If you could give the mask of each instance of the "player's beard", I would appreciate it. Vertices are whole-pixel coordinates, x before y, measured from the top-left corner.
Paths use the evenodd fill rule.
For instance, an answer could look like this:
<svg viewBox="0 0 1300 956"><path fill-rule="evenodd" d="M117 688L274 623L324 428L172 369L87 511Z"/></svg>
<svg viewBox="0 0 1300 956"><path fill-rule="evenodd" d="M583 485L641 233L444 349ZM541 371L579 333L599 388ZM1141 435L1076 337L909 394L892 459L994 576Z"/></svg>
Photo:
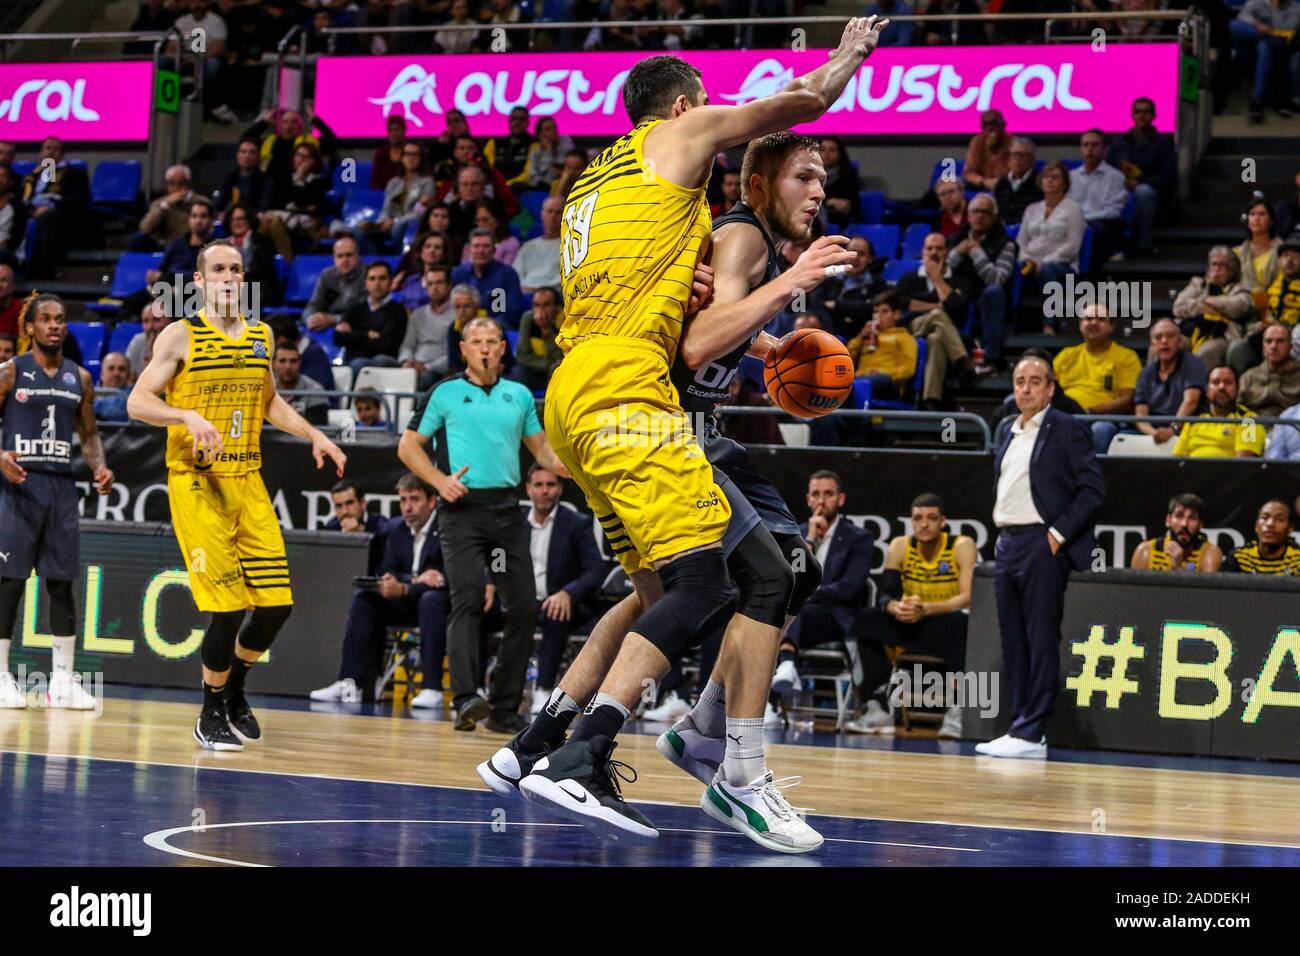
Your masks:
<svg viewBox="0 0 1300 956"><path fill-rule="evenodd" d="M50 359L54 359L60 357L62 352L64 339L60 339L56 344L52 345L48 344L33 337L33 347L37 349L46 357Z"/></svg>
<svg viewBox="0 0 1300 956"><path fill-rule="evenodd" d="M783 239L794 242L804 242L811 238L812 230L812 222L805 224L801 221L801 217L797 211L784 211L780 209L774 196L760 213L775 235Z"/></svg>

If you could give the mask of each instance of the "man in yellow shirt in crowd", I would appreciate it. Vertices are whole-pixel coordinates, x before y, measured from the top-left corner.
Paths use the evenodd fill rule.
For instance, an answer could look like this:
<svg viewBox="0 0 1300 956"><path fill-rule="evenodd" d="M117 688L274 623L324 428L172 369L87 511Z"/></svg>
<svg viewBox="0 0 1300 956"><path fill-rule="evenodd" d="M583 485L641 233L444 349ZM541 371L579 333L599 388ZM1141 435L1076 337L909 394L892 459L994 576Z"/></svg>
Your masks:
<svg viewBox="0 0 1300 956"><path fill-rule="evenodd" d="M1079 404L1086 414L1098 415L1107 414L1128 415L1133 413L1133 399L1142 364L1136 352L1113 341L1115 322L1103 305L1093 304L1085 307L1078 323L1084 342L1064 349L1054 358L1053 367L1059 389ZM1096 454L1106 454L1112 439L1121 429L1120 425L1110 422L1092 422L1092 429Z"/></svg>
<svg viewBox="0 0 1300 956"><path fill-rule="evenodd" d="M880 293L873 300L873 318L866 323L859 334L846 344L858 376L871 379L873 398L897 398L916 372L918 353L917 342L905 326L899 327L909 303L906 297L895 289Z"/></svg>
<svg viewBox="0 0 1300 956"><path fill-rule="evenodd" d="M1189 423L1182 425L1173 454L1178 457L1261 457L1264 453L1266 429L1253 420L1254 412L1237 402L1238 386L1236 372L1229 366L1222 364L1209 372L1206 394L1210 404L1210 411L1200 417L1242 419L1242 425L1223 423Z"/></svg>

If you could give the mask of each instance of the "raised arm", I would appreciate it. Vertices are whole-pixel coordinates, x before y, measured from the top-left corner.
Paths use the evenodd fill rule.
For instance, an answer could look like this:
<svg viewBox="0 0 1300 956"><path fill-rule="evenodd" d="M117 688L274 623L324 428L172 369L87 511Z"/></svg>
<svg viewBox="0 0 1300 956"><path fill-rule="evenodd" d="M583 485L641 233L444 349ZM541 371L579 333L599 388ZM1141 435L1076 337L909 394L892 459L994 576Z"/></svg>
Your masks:
<svg viewBox="0 0 1300 956"><path fill-rule="evenodd" d="M94 398L94 382L89 372L83 368L79 368L82 390L82 399L78 409L76 426L80 440L82 455L92 474L98 493L102 495L107 494L111 488L114 480L114 473L106 467L106 459L93 408Z"/></svg>

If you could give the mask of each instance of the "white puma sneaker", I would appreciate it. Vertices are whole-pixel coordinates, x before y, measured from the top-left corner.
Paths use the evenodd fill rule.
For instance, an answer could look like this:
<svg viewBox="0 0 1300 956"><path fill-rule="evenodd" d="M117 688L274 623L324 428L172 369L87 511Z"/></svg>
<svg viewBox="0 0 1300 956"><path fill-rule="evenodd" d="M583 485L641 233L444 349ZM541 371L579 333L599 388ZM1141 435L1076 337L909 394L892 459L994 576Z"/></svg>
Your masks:
<svg viewBox="0 0 1300 956"><path fill-rule="evenodd" d="M689 713L656 740L656 747L666 759L707 786L712 783L724 758L725 744L724 740L707 737L699 731Z"/></svg>
<svg viewBox="0 0 1300 956"><path fill-rule="evenodd" d="M72 678L68 673L56 671L51 677L48 689L48 702L50 707L77 710L94 710L97 705L95 698L83 686L81 680Z"/></svg>
<svg viewBox="0 0 1300 956"><path fill-rule="evenodd" d="M795 854L811 852L822 846L824 839L804 821L801 810L791 806L782 793L781 786L794 786L802 778L794 777L775 780L770 769L744 787L734 787L727 783L720 770L701 798L701 808L716 820L730 826L765 848L779 852Z"/></svg>
<svg viewBox="0 0 1300 956"><path fill-rule="evenodd" d="M0 672L0 709L23 709L27 707L27 701L24 689L20 687L15 677L7 672Z"/></svg>

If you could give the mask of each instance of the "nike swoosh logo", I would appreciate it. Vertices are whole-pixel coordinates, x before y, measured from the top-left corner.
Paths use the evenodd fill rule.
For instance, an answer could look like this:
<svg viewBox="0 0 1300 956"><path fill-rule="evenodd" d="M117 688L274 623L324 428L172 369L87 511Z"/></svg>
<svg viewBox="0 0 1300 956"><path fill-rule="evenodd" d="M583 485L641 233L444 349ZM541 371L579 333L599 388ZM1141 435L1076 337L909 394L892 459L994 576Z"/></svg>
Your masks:
<svg viewBox="0 0 1300 956"><path fill-rule="evenodd" d="M580 795L576 794L560 785L558 785L562 792L569 796L579 803L587 803L587 795L585 792Z"/></svg>

